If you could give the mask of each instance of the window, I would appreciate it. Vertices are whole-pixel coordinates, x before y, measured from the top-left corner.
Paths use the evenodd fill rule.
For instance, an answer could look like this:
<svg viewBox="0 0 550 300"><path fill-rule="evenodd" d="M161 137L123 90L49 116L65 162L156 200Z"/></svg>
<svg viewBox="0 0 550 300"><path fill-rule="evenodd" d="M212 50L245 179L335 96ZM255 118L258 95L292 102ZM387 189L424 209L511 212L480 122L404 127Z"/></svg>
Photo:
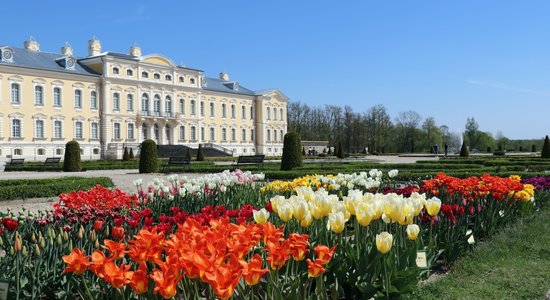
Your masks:
<svg viewBox="0 0 550 300"><path fill-rule="evenodd" d="M270 120L271 113L270 115L271 110L268 108L267 109L267 120Z"/></svg>
<svg viewBox="0 0 550 300"><path fill-rule="evenodd" d="M185 102L183 98L180 98L179 101L179 110L180 114L184 114L185 112Z"/></svg>
<svg viewBox="0 0 550 300"><path fill-rule="evenodd" d="M282 142L284 137L283 130L280 130L280 141Z"/></svg>
<svg viewBox="0 0 550 300"><path fill-rule="evenodd" d="M271 132L268 128L267 133L267 142L270 142L271 140Z"/></svg>
<svg viewBox="0 0 550 300"><path fill-rule="evenodd" d="M35 86L35 105L39 106L43 106L44 102L43 101L43 87L41 86Z"/></svg>
<svg viewBox="0 0 550 300"><path fill-rule="evenodd" d="M226 104L224 104L226 103L222 104L222 118L226 118Z"/></svg>
<svg viewBox="0 0 550 300"><path fill-rule="evenodd" d="M11 103L14 104L20 104L20 85L16 83L12 83L11 86Z"/></svg>
<svg viewBox="0 0 550 300"><path fill-rule="evenodd" d="M134 109L134 104L133 95L131 94L127 94L127 111L132 112Z"/></svg>
<svg viewBox="0 0 550 300"><path fill-rule="evenodd" d="M59 139L63 138L62 137L62 122L58 120L54 121L54 138Z"/></svg>
<svg viewBox="0 0 550 300"><path fill-rule="evenodd" d="M281 107L280 112L280 120L283 121L283 110Z"/></svg>
<svg viewBox="0 0 550 300"><path fill-rule="evenodd" d="M168 81L172 81L172 76L170 75L165 75L165 80Z"/></svg>
<svg viewBox="0 0 550 300"><path fill-rule="evenodd" d="M250 140L253 141L255 140L254 131L254 129L251 129L251 131Z"/></svg>
<svg viewBox="0 0 550 300"><path fill-rule="evenodd" d="M171 129L169 125L166 125L165 129L166 143L168 144L172 144L170 143L171 135Z"/></svg>
<svg viewBox="0 0 550 300"><path fill-rule="evenodd" d="M246 107L243 105L241 108L242 119L246 119Z"/></svg>
<svg viewBox="0 0 550 300"><path fill-rule="evenodd" d="M215 128L211 127L210 130L210 141L215 141Z"/></svg>
<svg viewBox="0 0 550 300"><path fill-rule="evenodd" d="M203 127L201 127L201 141L205 141L205 128Z"/></svg>
<svg viewBox="0 0 550 300"><path fill-rule="evenodd" d="M46 150L44 148L40 148L38 149L37 150L37 155L42 156L46 154Z"/></svg>
<svg viewBox="0 0 550 300"><path fill-rule="evenodd" d="M215 107L214 102L210 102L210 117L214 117L215 115Z"/></svg>
<svg viewBox="0 0 550 300"><path fill-rule="evenodd" d="M91 122L91 139L96 139L96 141L99 137L98 132L98 124L97 122L93 122L92 124Z"/></svg>
<svg viewBox="0 0 550 300"><path fill-rule="evenodd" d="M184 77L182 76L179 77L179 82L182 83L184 82Z"/></svg>
<svg viewBox="0 0 550 300"><path fill-rule="evenodd" d="M120 97L119 93L114 93L113 96L113 111L119 111L120 109Z"/></svg>
<svg viewBox="0 0 550 300"><path fill-rule="evenodd" d="M236 130L237 129L233 128L231 130L231 141L234 142L236 141Z"/></svg>
<svg viewBox="0 0 550 300"><path fill-rule="evenodd" d="M149 99L148 95L144 93L143 95L142 93L142 112L148 112L149 110Z"/></svg>
<svg viewBox="0 0 550 300"><path fill-rule="evenodd" d="M54 107L61 107L62 103L61 88L57 87L55 87L53 91L53 97L54 95L53 103Z"/></svg>
<svg viewBox="0 0 550 300"><path fill-rule="evenodd" d="M14 149L14 155L22 155L22 149L18 148L16 149Z"/></svg>
<svg viewBox="0 0 550 300"><path fill-rule="evenodd" d="M127 139L134 139L134 124L130 123L127 126Z"/></svg>
<svg viewBox="0 0 550 300"><path fill-rule="evenodd" d="M113 138L116 139L120 139L120 123L114 123L113 128Z"/></svg>
<svg viewBox="0 0 550 300"><path fill-rule="evenodd" d="M222 141L227 141L227 132L226 128L222 128Z"/></svg>
<svg viewBox="0 0 550 300"><path fill-rule="evenodd" d="M242 133L241 140L242 142L246 142L246 129L242 129Z"/></svg>
<svg viewBox="0 0 550 300"><path fill-rule="evenodd" d="M36 120L35 127L35 138L39 138L40 139L44 138L44 121L42 120Z"/></svg>
<svg viewBox="0 0 550 300"><path fill-rule="evenodd" d="M142 78L148 78L148 72L143 71L141 74Z"/></svg>
<svg viewBox="0 0 550 300"><path fill-rule="evenodd" d="M147 124L143 124L142 127L142 132L143 140L147 139L148 137L148 129Z"/></svg>
<svg viewBox="0 0 550 300"><path fill-rule="evenodd" d="M254 112L254 108L252 105L250 108L250 118L253 119L254 119L254 114L255 116Z"/></svg>
<svg viewBox="0 0 550 300"><path fill-rule="evenodd" d="M277 131L275 130L273 130L274 139L275 143L278 139L277 138Z"/></svg>
<svg viewBox="0 0 550 300"><path fill-rule="evenodd" d="M234 119L236 118L235 114L236 116L235 106L233 103L231 106L231 118Z"/></svg>
<svg viewBox="0 0 550 300"><path fill-rule="evenodd" d="M190 84L195 84L195 79L193 78L190 79Z"/></svg>
<svg viewBox="0 0 550 300"><path fill-rule="evenodd" d="M191 115L195 115L196 113L196 104L195 100L191 100Z"/></svg>
<svg viewBox="0 0 550 300"><path fill-rule="evenodd" d="M160 78L160 74L158 73L154 73L154 79L159 80Z"/></svg>
<svg viewBox="0 0 550 300"><path fill-rule="evenodd" d="M154 98L153 109L154 107L154 115L156 116L160 116L160 104L161 100L159 95L155 95Z"/></svg>
<svg viewBox="0 0 550 300"><path fill-rule="evenodd" d="M133 76L133 70L131 69L127 69L126 72L127 76Z"/></svg>
<svg viewBox="0 0 550 300"><path fill-rule="evenodd" d="M75 123L75 138L78 139L82 139L83 137L82 126L82 122L78 121L76 122Z"/></svg>
<svg viewBox="0 0 550 300"><path fill-rule="evenodd" d="M96 91L91 91L90 96L90 105L91 109L97 109L98 107L97 99L97 95Z"/></svg>
<svg viewBox="0 0 550 300"><path fill-rule="evenodd" d="M203 118L205 115L205 106L203 101L201 101L200 104L200 113Z"/></svg>
<svg viewBox="0 0 550 300"><path fill-rule="evenodd" d="M82 91L78 89L74 91L75 108L82 108Z"/></svg>
<svg viewBox="0 0 550 300"><path fill-rule="evenodd" d="M154 124L153 128L154 138L157 142L158 144L159 136L159 128L158 124Z"/></svg>
<svg viewBox="0 0 550 300"><path fill-rule="evenodd" d="M191 126L191 139L192 141L196 141L196 128L195 126Z"/></svg>
<svg viewBox="0 0 550 300"><path fill-rule="evenodd" d="M56 155L63 155L63 149L59 148L57 149L56 150Z"/></svg>
<svg viewBox="0 0 550 300"><path fill-rule="evenodd" d="M98 148L94 148L92 152L94 156L95 155L99 155L100 151L100 149Z"/></svg>
<svg viewBox="0 0 550 300"><path fill-rule="evenodd" d="M117 67L113 67L113 70L112 68L113 75L117 75L121 72L119 72L119 68Z"/></svg>
<svg viewBox="0 0 550 300"><path fill-rule="evenodd" d="M172 101L170 96L166 96L165 101L165 111L167 116L170 117L172 116Z"/></svg>
<svg viewBox="0 0 550 300"><path fill-rule="evenodd" d="M180 126L179 130L180 140L184 141L182 140L185 140L185 126L181 125Z"/></svg>
<svg viewBox="0 0 550 300"><path fill-rule="evenodd" d="M11 136L15 138L20 138L21 136L21 120L19 119L12 119L12 132L11 130L12 135Z"/></svg>
<svg viewBox="0 0 550 300"><path fill-rule="evenodd" d="M276 120L277 120L277 110L274 106L273 111L273 119Z"/></svg>

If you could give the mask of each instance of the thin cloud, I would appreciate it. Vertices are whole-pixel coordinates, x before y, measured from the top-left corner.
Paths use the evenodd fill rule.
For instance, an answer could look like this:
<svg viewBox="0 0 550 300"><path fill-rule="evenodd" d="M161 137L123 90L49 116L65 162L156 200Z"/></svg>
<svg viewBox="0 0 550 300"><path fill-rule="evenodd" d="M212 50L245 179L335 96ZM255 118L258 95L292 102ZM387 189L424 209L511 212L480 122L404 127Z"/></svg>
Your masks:
<svg viewBox="0 0 550 300"><path fill-rule="evenodd" d="M550 96L550 93L548 92L539 91L513 86L498 82L486 82L474 80L469 80L468 83L474 85L496 89L507 90L522 93L534 94L535 95Z"/></svg>
<svg viewBox="0 0 550 300"><path fill-rule="evenodd" d="M145 15L146 9L147 8L143 5L140 6L139 6L133 11L131 15L125 16L115 19L116 24L117 23L130 23L144 21L148 19L149 18Z"/></svg>

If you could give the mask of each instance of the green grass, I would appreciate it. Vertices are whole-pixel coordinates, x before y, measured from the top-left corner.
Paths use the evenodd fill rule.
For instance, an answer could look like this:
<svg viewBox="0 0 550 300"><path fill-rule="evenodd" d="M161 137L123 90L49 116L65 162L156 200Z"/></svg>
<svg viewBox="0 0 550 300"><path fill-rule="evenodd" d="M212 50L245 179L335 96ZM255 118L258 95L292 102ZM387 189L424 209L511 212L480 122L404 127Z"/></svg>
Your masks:
<svg viewBox="0 0 550 300"><path fill-rule="evenodd" d="M474 251L458 260L452 268L450 274L440 279L420 286L417 291L404 297L406 299L544 299L544 296L550 288L550 232L547 225L550 221L550 209L548 207L534 215L519 221L512 226L504 230L489 240L481 243Z"/></svg>

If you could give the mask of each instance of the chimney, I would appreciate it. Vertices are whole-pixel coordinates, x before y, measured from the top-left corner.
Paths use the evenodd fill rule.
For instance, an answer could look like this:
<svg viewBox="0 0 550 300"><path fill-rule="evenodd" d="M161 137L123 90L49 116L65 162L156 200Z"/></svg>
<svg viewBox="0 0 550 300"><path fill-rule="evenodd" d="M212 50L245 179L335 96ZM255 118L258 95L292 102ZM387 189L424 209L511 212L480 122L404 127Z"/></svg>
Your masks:
<svg viewBox="0 0 550 300"><path fill-rule="evenodd" d="M64 56L73 56L73 49L69 43L67 42L65 42L65 44L61 49L61 54Z"/></svg>
<svg viewBox="0 0 550 300"><path fill-rule="evenodd" d="M141 48L136 44L134 44L131 48L130 46L129 54L132 56L137 57L141 57L142 55Z"/></svg>
<svg viewBox="0 0 550 300"><path fill-rule="evenodd" d="M229 76L226 72L222 72L219 74L219 78L224 81L229 81L230 77Z"/></svg>
<svg viewBox="0 0 550 300"><path fill-rule="evenodd" d="M88 42L88 55L91 56L95 56L100 55L101 51L101 43L95 36L90 40Z"/></svg>
<svg viewBox="0 0 550 300"><path fill-rule="evenodd" d="M29 39L24 42L24 48L31 51L38 52L39 50L39 43L31 36L30 35Z"/></svg>

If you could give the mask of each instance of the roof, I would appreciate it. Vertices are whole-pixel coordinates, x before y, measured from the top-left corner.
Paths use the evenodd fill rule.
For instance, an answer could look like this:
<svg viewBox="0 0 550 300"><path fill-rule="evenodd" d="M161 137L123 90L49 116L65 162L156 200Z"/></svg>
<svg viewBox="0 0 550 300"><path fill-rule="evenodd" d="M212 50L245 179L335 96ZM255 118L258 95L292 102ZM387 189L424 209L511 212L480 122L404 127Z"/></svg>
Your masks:
<svg viewBox="0 0 550 300"><path fill-rule="evenodd" d="M206 77L206 84L203 84L202 88L205 90L227 93L239 94L244 95L255 96L256 94L255 92L242 86L235 81L225 81L215 78Z"/></svg>
<svg viewBox="0 0 550 300"><path fill-rule="evenodd" d="M74 70L68 70L63 66L57 63L56 60L65 57L61 54L42 52L36 52L22 48L10 47L9 48L13 49L14 53L13 58L13 62L4 62L0 61L0 65L14 66L32 68L52 71L86 75L98 76L99 74L78 62L79 57L75 57L77 60Z"/></svg>

